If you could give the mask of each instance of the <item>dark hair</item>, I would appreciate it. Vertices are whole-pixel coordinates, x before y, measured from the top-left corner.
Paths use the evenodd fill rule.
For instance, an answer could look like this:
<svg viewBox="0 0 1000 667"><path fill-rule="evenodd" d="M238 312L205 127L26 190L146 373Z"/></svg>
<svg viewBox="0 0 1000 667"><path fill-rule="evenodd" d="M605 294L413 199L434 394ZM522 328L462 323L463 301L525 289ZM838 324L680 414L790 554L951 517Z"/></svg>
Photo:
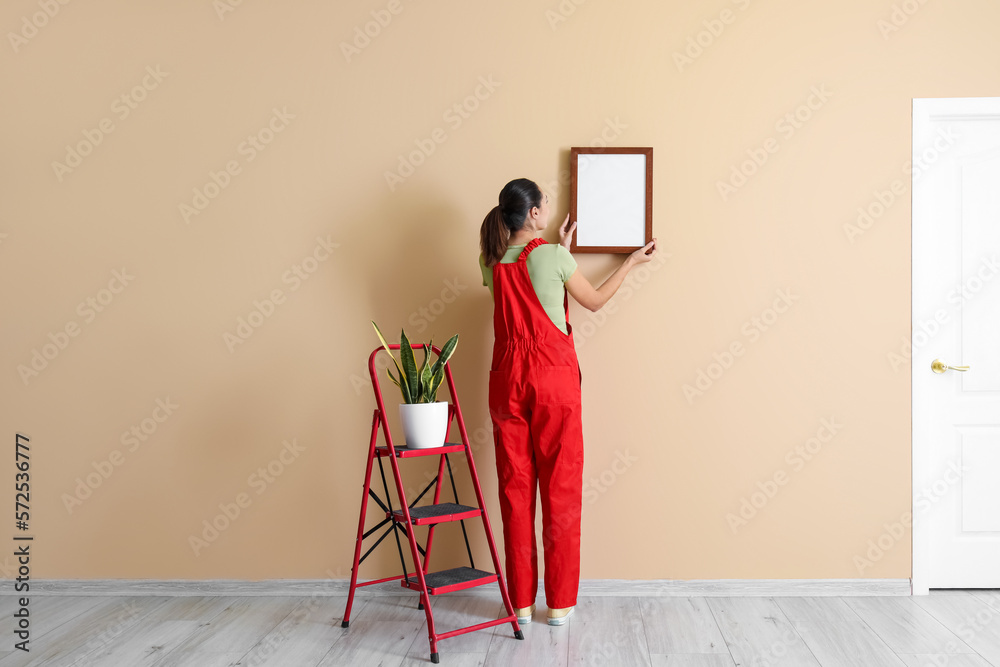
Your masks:
<svg viewBox="0 0 1000 667"><path fill-rule="evenodd" d="M506 252L509 236L523 228L528 213L532 207L540 207L542 203L542 193L534 182L525 178L519 178L511 181L504 186L499 195L499 204L488 213L483 222L480 233L480 243L485 265L491 267L500 261Z"/></svg>

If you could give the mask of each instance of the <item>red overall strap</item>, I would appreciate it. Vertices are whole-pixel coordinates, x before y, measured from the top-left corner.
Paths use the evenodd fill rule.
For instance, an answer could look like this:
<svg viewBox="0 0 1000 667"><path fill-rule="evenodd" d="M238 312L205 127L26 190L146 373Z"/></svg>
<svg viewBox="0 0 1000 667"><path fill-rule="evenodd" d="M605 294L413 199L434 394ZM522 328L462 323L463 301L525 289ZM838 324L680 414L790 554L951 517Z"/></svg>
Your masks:
<svg viewBox="0 0 1000 667"><path fill-rule="evenodd" d="M536 237L526 244L525 248L523 249L518 258L518 261L525 261L529 253L536 247L540 245L547 244L545 240L540 237Z"/></svg>
<svg viewBox="0 0 1000 667"><path fill-rule="evenodd" d="M568 316L568 298L564 298L564 309L567 323L565 332L553 321L541 303L528 272L526 259L530 251L547 242L539 237L528 242L514 263L498 263L493 266L494 302L494 359L492 369L497 369L510 348L531 349L540 352L548 365L578 365L572 339L572 331Z"/></svg>
<svg viewBox="0 0 1000 667"><path fill-rule="evenodd" d="M526 262L527 257L530 252L540 245L548 244L549 243L540 237L536 237L525 246L517 260ZM568 310L568 293L564 288L564 314L567 325L569 325ZM569 330L569 326L567 326L567 330Z"/></svg>

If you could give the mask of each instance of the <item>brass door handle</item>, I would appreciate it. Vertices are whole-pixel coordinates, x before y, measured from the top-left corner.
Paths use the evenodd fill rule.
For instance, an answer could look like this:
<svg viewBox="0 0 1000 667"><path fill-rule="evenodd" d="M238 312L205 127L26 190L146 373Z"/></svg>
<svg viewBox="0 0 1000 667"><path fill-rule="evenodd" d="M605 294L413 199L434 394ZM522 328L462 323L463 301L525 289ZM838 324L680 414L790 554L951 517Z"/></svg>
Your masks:
<svg viewBox="0 0 1000 667"><path fill-rule="evenodd" d="M936 359L932 362L931 367L932 371L939 374L943 373L947 370L954 370L963 372L969 370L970 366L950 366L946 364L938 359Z"/></svg>

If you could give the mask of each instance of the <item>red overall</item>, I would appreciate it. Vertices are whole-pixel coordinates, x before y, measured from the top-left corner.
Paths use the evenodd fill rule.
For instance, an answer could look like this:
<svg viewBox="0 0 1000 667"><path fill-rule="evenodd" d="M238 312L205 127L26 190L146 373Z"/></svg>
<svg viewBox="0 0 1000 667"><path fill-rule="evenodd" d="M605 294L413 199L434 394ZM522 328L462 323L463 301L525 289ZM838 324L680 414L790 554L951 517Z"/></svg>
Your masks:
<svg viewBox="0 0 1000 667"><path fill-rule="evenodd" d="M536 480L540 491L542 505L545 597L548 608L564 608L576 605L579 580L583 458L581 399L582 378L568 318L568 295L564 297L568 333L564 334L552 321L538 299L527 270L526 258L533 249L547 241L537 237L527 244L516 262L493 266L494 320L495 343L489 381L489 405L493 425L505 551L505 570L513 606L526 609L535 602L538 580L535 516Z"/></svg>

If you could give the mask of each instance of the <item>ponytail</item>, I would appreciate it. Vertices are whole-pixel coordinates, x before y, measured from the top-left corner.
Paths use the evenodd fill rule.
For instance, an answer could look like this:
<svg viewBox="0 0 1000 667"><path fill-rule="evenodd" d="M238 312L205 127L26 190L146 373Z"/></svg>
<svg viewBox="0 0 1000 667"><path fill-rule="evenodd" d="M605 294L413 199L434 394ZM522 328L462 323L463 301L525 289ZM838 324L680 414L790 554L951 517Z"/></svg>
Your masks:
<svg viewBox="0 0 1000 667"><path fill-rule="evenodd" d="M485 266L491 267L499 262L506 252L510 235L522 229L529 210L542 204L542 194L537 185L529 179L521 178L510 181L504 187L499 194L499 204L488 213L482 224L480 232L480 244Z"/></svg>
<svg viewBox="0 0 1000 667"><path fill-rule="evenodd" d="M506 251L510 233L504 218L501 206L497 204L487 215L483 222L480 233L480 244L485 266L491 267L500 261Z"/></svg>

